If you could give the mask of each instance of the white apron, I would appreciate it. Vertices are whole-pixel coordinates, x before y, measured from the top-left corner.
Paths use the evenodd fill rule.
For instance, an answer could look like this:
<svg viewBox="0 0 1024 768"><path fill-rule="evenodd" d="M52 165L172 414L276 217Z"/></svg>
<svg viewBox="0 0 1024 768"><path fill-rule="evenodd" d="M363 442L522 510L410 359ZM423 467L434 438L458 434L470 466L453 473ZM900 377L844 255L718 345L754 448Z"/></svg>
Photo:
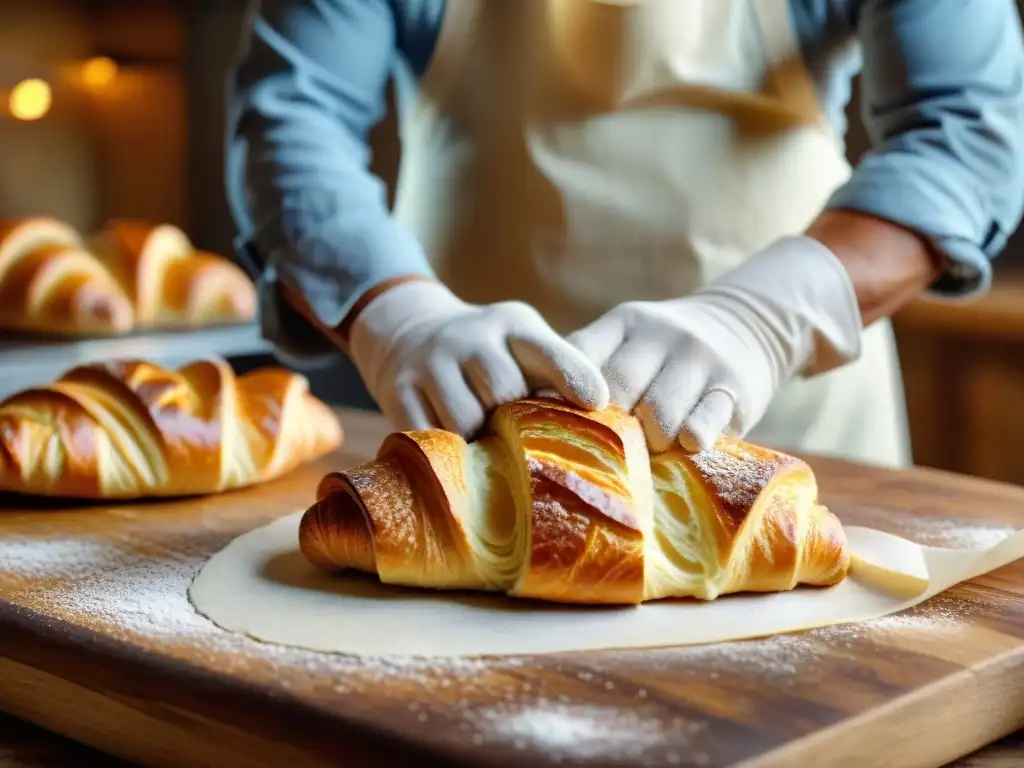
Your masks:
<svg viewBox="0 0 1024 768"><path fill-rule="evenodd" d="M721 275L779 237L803 232L850 173L841 144L821 113L812 84L802 64L786 0L448 0L440 38L413 109L400 120L404 153L394 213L419 236L440 278L465 300L481 303L517 299L533 304L559 333L574 331L623 301L674 299ZM861 360L837 371L786 385L748 439L766 444L896 466L909 463L905 408L891 327L886 320L866 330Z"/></svg>

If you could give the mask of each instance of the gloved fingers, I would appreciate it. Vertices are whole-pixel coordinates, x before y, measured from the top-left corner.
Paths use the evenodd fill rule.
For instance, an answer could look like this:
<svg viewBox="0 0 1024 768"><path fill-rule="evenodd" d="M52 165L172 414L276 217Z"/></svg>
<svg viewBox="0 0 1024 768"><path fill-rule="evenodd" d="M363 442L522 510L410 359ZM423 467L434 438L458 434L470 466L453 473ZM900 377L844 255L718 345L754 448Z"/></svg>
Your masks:
<svg viewBox="0 0 1024 768"><path fill-rule="evenodd" d="M560 395L581 408L599 410L607 406L609 399L608 387L599 369L580 351L549 329L545 334L517 335L508 339L508 347L513 357L518 363L531 390L553 388Z"/></svg>
<svg viewBox="0 0 1024 768"><path fill-rule="evenodd" d="M665 362L665 345L647 342L640 339L626 341L619 349L615 351L600 370L608 385L611 402L631 412L655 379Z"/></svg>
<svg viewBox="0 0 1024 768"><path fill-rule="evenodd" d="M467 381L485 410L489 411L502 404L524 398L530 393L523 373L511 355L496 349L482 352L464 362L462 367Z"/></svg>
<svg viewBox="0 0 1024 768"><path fill-rule="evenodd" d="M402 431L431 429L440 427L441 423L424 393L414 385L408 384L397 387L391 403L381 403L382 409L397 430Z"/></svg>
<svg viewBox="0 0 1024 768"><path fill-rule="evenodd" d="M603 367L625 340L626 326L618 316L606 314L583 328L574 332L567 337L567 341L586 356L599 369Z"/></svg>
<svg viewBox="0 0 1024 768"><path fill-rule="evenodd" d="M429 367L429 374L421 383L422 390L437 416L442 428L468 439L477 433L484 423L485 413L483 406L465 379L461 368L454 358L447 358L442 361L435 361Z"/></svg>
<svg viewBox="0 0 1024 768"><path fill-rule="evenodd" d="M712 388L706 392L693 410L685 420L679 435L679 441L683 448L691 453L710 449L732 422L736 404L735 397L727 390L720 388Z"/></svg>
<svg viewBox="0 0 1024 768"><path fill-rule="evenodd" d="M706 390L708 381L708 370L697 361L673 359L661 369L633 412L643 427L648 444L652 453L662 453L675 445L685 420L692 412Z"/></svg>

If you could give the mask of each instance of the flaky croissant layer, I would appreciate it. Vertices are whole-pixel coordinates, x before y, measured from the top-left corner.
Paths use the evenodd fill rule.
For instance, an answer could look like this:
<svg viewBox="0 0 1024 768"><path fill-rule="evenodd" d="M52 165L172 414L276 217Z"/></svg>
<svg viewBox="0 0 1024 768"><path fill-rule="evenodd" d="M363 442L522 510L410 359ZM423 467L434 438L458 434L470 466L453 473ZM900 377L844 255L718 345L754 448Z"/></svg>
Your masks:
<svg viewBox="0 0 1024 768"><path fill-rule="evenodd" d="M618 408L588 413L556 400L532 399L501 406L493 415L488 436L472 443L440 430L390 434L373 462L325 477L317 490L318 502L305 513L300 525L300 548L309 562L329 571L359 570L377 575L383 583L415 587L496 591L519 597L563 602L627 604L672 597L692 597L709 600L728 593L782 591L803 584L825 586L841 582L850 566L847 541L838 519L818 502L816 481L809 466L797 458L727 438L712 449L693 456L678 449L650 457L639 422Z"/></svg>
<svg viewBox="0 0 1024 768"><path fill-rule="evenodd" d="M142 360L84 366L71 370L50 385L26 390L0 403L0 490L65 498L119 499L216 493L270 480L338 448L342 441L341 425L328 406L311 395L304 377L280 368L263 368L237 378L227 361L216 358L196 361L174 371Z"/></svg>

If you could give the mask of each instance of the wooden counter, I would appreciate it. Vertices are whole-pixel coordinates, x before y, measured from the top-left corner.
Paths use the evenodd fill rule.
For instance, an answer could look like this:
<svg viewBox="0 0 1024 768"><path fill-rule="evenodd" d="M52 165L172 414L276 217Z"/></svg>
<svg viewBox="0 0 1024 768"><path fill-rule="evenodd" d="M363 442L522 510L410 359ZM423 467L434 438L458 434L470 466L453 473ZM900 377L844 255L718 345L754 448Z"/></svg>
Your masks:
<svg viewBox="0 0 1024 768"><path fill-rule="evenodd" d="M79 744L30 724L0 715L0 768L66 768L70 766L89 766L93 768L130 768L131 764ZM1024 733L1017 733L995 744L948 764L948 768L1020 768L1024 763ZM872 768L869 764L860 768Z"/></svg>

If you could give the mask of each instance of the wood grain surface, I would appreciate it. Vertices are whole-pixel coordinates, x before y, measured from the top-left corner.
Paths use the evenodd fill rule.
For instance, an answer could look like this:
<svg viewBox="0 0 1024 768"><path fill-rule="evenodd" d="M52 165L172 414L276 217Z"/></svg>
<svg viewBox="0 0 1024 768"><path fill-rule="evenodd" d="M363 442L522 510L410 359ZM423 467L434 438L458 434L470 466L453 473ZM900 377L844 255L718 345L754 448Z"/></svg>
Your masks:
<svg viewBox="0 0 1024 768"><path fill-rule="evenodd" d="M940 766L1013 732L1024 722L1024 561L962 586L898 617L770 639L700 648L605 652L518 659L388 661L319 654L268 645L218 630L191 610L185 590L203 561L240 533L306 505L322 472L369 458L385 430L375 416L346 412L346 451L266 486L224 496L168 503L27 510L23 502L5 498L0 535L0 710L133 761L153 765L614 765ZM965 546L989 545L1021 524L1024 490L930 471L891 472L814 458L824 501L848 524L874 525L925 543Z"/></svg>
<svg viewBox="0 0 1024 768"><path fill-rule="evenodd" d="M131 764L25 722L0 714L0 768L63 768L87 765L91 768L129 768ZM1018 732L965 757L949 763L945 768L1018 768L1024 764L1024 732Z"/></svg>

